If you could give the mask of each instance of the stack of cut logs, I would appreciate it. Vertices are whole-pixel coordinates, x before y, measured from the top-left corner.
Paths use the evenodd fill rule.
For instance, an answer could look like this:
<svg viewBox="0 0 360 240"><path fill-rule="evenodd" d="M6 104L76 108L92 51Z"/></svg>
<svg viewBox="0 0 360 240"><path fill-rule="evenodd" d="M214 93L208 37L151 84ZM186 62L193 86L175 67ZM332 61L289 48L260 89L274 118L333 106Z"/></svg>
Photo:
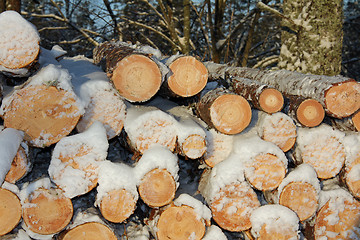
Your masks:
<svg viewBox="0 0 360 240"><path fill-rule="evenodd" d="M41 48L39 34L32 25L15 12L8 11L0 14L0 98L1 102L0 153L0 239L172 239L176 240L227 239L290 239L360 239L360 117L360 84L354 80L343 76L320 76L280 70L274 71L237 67L201 61L193 56L176 55L168 57L150 47L110 41L98 45L94 50L92 60L82 56L70 57L57 45L50 50ZM51 152L47 169L39 179L26 178L31 171L39 171L31 167L37 155L30 153L40 149ZM183 185L180 162L197 163L198 181L195 189ZM128 152L132 162L108 160L110 145L115 139ZM95 193L93 208L77 209L75 201ZM122 234L115 230L120 226L126 228ZM138 214L137 208L142 208L143 217Z"/></svg>

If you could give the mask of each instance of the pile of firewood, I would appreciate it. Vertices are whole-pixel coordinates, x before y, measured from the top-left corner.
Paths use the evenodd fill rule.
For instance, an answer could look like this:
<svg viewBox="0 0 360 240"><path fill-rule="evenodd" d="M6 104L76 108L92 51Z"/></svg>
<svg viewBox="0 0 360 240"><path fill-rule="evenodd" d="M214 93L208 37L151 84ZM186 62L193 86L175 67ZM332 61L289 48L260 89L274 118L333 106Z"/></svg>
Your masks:
<svg viewBox="0 0 360 240"><path fill-rule="evenodd" d="M50 50L41 47L37 29L15 12L8 11L0 14L0 56L0 124L0 235L0 239L192 239L218 240L231 238L260 239L358 239L360 234L360 136L358 132L360 125L360 83L342 76L320 76L280 70L274 71L236 67L200 61L197 57L180 55L166 56L151 47L111 41L100 44L94 50L92 60L82 56L70 57L57 45ZM38 155L43 150L48 152L45 171L40 174L41 178L31 178ZM109 157L115 141L125 150L130 161L114 161ZM184 164L197 167L187 174L197 173L195 188L185 186ZM84 199L92 199L92 208L82 209L75 204ZM119 234L119 225L125 230Z"/></svg>

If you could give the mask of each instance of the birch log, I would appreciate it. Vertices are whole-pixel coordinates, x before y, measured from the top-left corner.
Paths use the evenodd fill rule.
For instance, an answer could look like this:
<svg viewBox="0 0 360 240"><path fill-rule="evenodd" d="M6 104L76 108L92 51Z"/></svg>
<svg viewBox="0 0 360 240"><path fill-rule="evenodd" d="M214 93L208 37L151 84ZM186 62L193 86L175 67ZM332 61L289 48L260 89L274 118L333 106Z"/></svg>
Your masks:
<svg viewBox="0 0 360 240"><path fill-rule="evenodd" d="M168 69L162 65L159 61L154 58L152 53L146 52L141 50L135 46L120 42L108 41L96 46L93 52L94 64L100 64L106 72L113 83L115 87L124 98L131 102L143 102L148 100L156 94L160 88L164 78L168 71Z"/></svg>
<svg viewBox="0 0 360 240"><path fill-rule="evenodd" d="M2 236L10 232L17 226L21 219L21 211L22 207L19 199L17 195L13 192L9 190L2 188L0 188L0 223L1 221L0 230L0 236Z"/></svg>
<svg viewBox="0 0 360 240"><path fill-rule="evenodd" d="M340 178L342 182L348 189L351 194L358 199L360 199L360 142L360 136L357 132L352 134L348 134L344 139L344 144L346 152L346 156L345 165L340 174Z"/></svg>
<svg viewBox="0 0 360 240"><path fill-rule="evenodd" d="M26 142L22 141L20 145L15 157L14 158L9 171L5 177L5 181L14 184L25 176L30 170L31 165L31 161L29 157L29 148Z"/></svg>
<svg viewBox="0 0 360 240"><path fill-rule="evenodd" d="M329 76L305 74L285 70L269 71L264 70L229 66L210 62L204 63L208 70L210 79L217 79L228 75L236 77L243 77L273 86L283 94L290 95L301 96L307 98L311 98L316 100L322 104L327 114L337 118L342 118L350 116L360 108L360 84L353 79L342 76Z"/></svg>
<svg viewBox="0 0 360 240"><path fill-rule="evenodd" d="M342 131L357 131L357 133L360 129L360 111L358 111L351 116L343 119L330 118L331 125L336 128Z"/></svg>

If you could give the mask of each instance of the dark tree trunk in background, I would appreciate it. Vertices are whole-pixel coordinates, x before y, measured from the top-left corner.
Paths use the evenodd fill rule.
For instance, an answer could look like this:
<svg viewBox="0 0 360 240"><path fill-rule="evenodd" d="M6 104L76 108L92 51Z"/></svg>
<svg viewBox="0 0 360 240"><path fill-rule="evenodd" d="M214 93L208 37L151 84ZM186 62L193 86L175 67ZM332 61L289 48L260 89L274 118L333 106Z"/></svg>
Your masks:
<svg viewBox="0 0 360 240"><path fill-rule="evenodd" d="M21 1L19 0L0 0L0 12L2 12L8 10L12 10L16 11L20 13L21 9Z"/></svg>

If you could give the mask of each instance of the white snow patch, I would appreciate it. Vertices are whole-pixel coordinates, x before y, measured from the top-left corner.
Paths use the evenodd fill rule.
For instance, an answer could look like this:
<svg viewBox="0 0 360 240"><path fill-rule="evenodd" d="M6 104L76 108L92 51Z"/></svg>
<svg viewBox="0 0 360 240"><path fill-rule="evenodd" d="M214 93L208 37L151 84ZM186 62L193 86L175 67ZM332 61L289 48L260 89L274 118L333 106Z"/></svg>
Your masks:
<svg viewBox="0 0 360 240"><path fill-rule="evenodd" d="M185 205L193 208L195 211L197 215L198 220L203 219L207 221L208 221L211 219L212 215L211 210L204 204L202 202L187 194L182 194L174 200L174 205L176 206L180 206Z"/></svg>

